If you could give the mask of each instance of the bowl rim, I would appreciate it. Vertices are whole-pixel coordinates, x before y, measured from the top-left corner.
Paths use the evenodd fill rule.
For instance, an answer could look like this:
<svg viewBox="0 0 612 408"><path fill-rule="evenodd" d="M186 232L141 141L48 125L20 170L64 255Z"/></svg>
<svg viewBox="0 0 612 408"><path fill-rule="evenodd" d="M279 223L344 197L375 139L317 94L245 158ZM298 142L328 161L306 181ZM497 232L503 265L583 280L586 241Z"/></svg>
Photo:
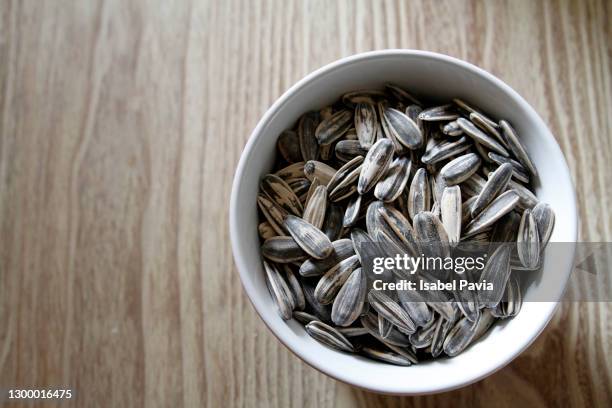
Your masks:
<svg viewBox="0 0 612 408"><path fill-rule="evenodd" d="M236 220L238 211L238 194L244 173L247 169L248 159L258 140L262 130L288 100L314 79L344 66L382 57L418 57L454 65L482 77L495 85L517 102L520 107L531 115L538 127L543 129L541 137L551 139L555 154L561 157L563 168L559 169L571 187L572 202L567 206L573 218L567 222L573 243L577 241L579 219L577 214L576 193L566 159L558 143L543 120L531 105L516 91L496 76L469 62L442 53L411 49L386 49L354 54L329 63L313 71L295 83L288 89L268 108L251 133L240 157L233 180L230 199L229 216L230 237L234 261L238 270L242 286L258 315L274 336L296 356L313 368L341 382L373 392L392 395L423 395L451 391L477 382L493 374L507 365L529 347L547 326L560 302L538 302L543 309L542 314L546 316L535 329L532 336L491 369L474 376L466 378L451 385L439 387L426 386L400 390L395 387L380 388L371 386L367 383L350 376L342 376L328 367L303 355L281 335L276 332L268 316L271 310L256 300L256 290L248 281L243 278L249 269L239 243L241 239L240 227ZM574 259L575 245L573 245L571 259ZM567 278L563 285L567 286Z"/></svg>

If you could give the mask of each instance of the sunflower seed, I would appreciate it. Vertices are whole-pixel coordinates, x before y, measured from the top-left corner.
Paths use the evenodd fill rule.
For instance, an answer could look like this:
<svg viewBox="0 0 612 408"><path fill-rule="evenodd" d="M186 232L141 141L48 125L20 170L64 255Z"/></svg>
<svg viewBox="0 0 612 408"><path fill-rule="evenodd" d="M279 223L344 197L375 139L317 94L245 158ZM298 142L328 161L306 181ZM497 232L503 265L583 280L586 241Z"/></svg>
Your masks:
<svg viewBox="0 0 612 408"><path fill-rule="evenodd" d="M302 161L302 154L299 147L300 145L298 136L296 132L289 130L285 130L279 137L277 141L277 149L284 159L289 163L294 163Z"/></svg>
<svg viewBox="0 0 612 408"><path fill-rule="evenodd" d="M358 256L355 255L343 260L326 272L320 279L315 289L315 297L319 303L326 305L332 303L336 295L340 289L354 270L359 267L359 261Z"/></svg>
<svg viewBox="0 0 612 408"><path fill-rule="evenodd" d="M287 264L283 264L282 267L283 267L285 279L291 292L293 296L295 306L293 307L298 310L304 310L305 306L305 299L303 291L299 282L290 266Z"/></svg>
<svg viewBox="0 0 612 408"><path fill-rule="evenodd" d="M410 149L418 149L423 143L423 136L417 124L405 114L399 110L388 107L384 109L384 115L381 120L386 121L389 130L393 135L401 144Z"/></svg>
<svg viewBox="0 0 612 408"><path fill-rule="evenodd" d="M508 156L509 154L507 150L499 143L493 138L485 133L477 127L470 121L464 118L458 118L457 121L458 125L462 128L465 133L477 142L498 153L504 156Z"/></svg>
<svg viewBox="0 0 612 408"><path fill-rule="evenodd" d="M257 204L267 221L274 230L279 235L287 235L283 228L283 220L287 214L285 210L282 209L275 204L263 195L259 193L257 200Z"/></svg>
<svg viewBox="0 0 612 408"><path fill-rule="evenodd" d="M301 116L298 126L298 130L299 144L302 157L304 161L313 160L317 160L319 153L319 148L317 140L315 136L315 131L318 125L318 116L315 112L310 112Z"/></svg>
<svg viewBox="0 0 612 408"><path fill-rule="evenodd" d="M456 120L450 122L445 124L442 128L442 132L446 135L455 137L464 134L463 130L458 124Z"/></svg>
<svg viewBox="0 0 612 408"><path fill-rule="evenodd" d="M453 291L454 296L458 307L462 314L470 321L474 322L478 319L480 315L479 302L477 294L475 291L467 289L459 289L459 286L458 289Z"/></svg>
<svg viewBox="0 0 612 408"><path fill-rule="evenodd" d="M538 230L538 225L531 211L532 210L524 210L518 232L517 245L517 252L522 265L526 267L526 268L535 269L539 263L540 247L541 248Z"/></svg>
<svg viewBox="0 0 612 408"><path fill-rule="evenodd" d="M410 119L419 125L420 120L418 119L418 115L422 112L422 108L418 105L414 104L412 104L406 107L405 113Z"/></svg>
<svg viewBox="0 0 612 408"><path fill-rule="evenodd" d="M356 131L360 146L365 149L369 149L375 141L376 137L376 108L370 103L359 103L355 109L354 122Z"/></svg>
<svg viewBox="0 0 612 408"><path fill-rule="evenodd" d="M419 119L429 122L434 121L452 121L459 118L459 114L451 107L453 106L449 104L447 105L437 106L432 108L424 109L419 115Z"/></svg>
<svg viewBox="0 0 612 408"><path fill-rule="evenodd" d="M314 194L317 189L321 184L319 180L315 177L311 183L305 199L304 201L304 205L305 211L308 206L310 199Z"/></svg>
<svg viewBox="0 0 612 408"><path fill-rule="evenodd" d="M375 290L371 290L368 294L368 300L371 306L378 312L379 316L383 316L387 320L400 329L404 334L413 334L416 330L416 326L404 309L392 299L380 291Z"/></svg>
<svg viewBox="0 0 612 408"><path fill-rule="evenodd" d="M320 230L323 224L326 212L327 194L327 188L321 185L316 188L307 205L304 211L303 219L314 226Z"/></svg>
<svg viewBox="0 0 612 408"><path fill-rule="evenodd" d="M310 282L303 280L302 279L301 283L306 302L312 312L319 320L327 323L331 323L331 305L323 305L317 301L314 294L315 292L315 286Z"/></svg>
<svg viewBox="0 0 612 408"><path fill-rule="evenodd" d="M461 138L451 141L444 140L438 143L434 139L430 139L432 144L426 148L425 154L421 157L421 161L426 164L434 164L465 151L469 149L470 145L466 137L459 137Z"/></svg>
<svg viewBox="0 0 612 408"><path fill-rule="evenodd" d="M493 224L500 218L512 210L517 204L520 198L514 190L509 190L500 195L495 199L472 220L467 226L464 233L465 236L472 236L482 231Z"/></svg>
<svg viewBox="0 0 612 408"><path fill-rule="evenodd" d="M304 163L303 174L312 182L313 178L318 178L322 185L327 185L337 171L334 168L324 163L317 161L312 160Z"/></svg>
<svg viewBox="0 0 612 408"><path fill-rule="evenodd" d="M453 186L451 187L446 187L443 192L440 203L441 219L448 236L449 243L453 248L458 244L461 234L461 214L462 210L461 195L461 191L459 186Z"/></svg>
<svg viewBox="0 0 612 408"><path fill-rule="evenodd" d="M367 153L368 149L361 147L360 141L356 140L339 140L335 145L335 153L338 158L344 160L349 161L355 157L359 156L363 158Z"/></svg>
<svg viewBox="0 0 612 408"><path fill-rule="evenodd" d="M393 143L388 139L381 139L374 144L366 156L362 166L357 187L358 194L363 194L369 191L384 174L390 165L394 153Z"/></svg>
<svg viewBox="0 0 612 408"><path fill-rule="evenodd" d="M537 177L537 171L533 163L528 154L526 149L520 141L515 131L509 123L505 120L501 120L499 124L506 141L510 149L514 155L523 166L525 166L534 177Z"/></svg>
<svg viewBox="0 0 612 408"><path fill-rule="evenodd" d="M317 259L322 259L330 255L333 250L333 248L330 240L322 231L311 224L296 216L289 215L285 218L284 225L287 230L300 247L309 255Z"/></svg>
<svg viewBox="0 0 612 408"><path fill-rule="evenodd" d="M292 312L295 306L293 297L291 291L279 271L275 266L264 261L263 263L266 274L266 283L281 316L284 320L288 320L292 317Z"/></svg>
<svg viewBox="0 0 612 408"><path fill-rule="evenodd" d="M333 204L328 205L322 231L329 239L333 241L337 240L340 236L342 231L343 217L343 211L341 206L331 203Z"/></svg>
<svg viewBox="0 0 612 408"><path fill-rule="evenodd" d="M332 244L333 250L329 256L321 260L313 259L308 259L301 264L299 271L300 275L306 277L318 276L322 275L335 265L336 265L343 260L355 254L353 247L353 242L349 239L342 239L334 241Z"/></svg>
<svg viewBox="0 0 612 408"><path fill-rule="evenodd" d="M361 267L352 272L338 293L333 303L331 318L334 323L339 326L349 326L360 316L365 300L367 284L365 273L362 272Z"/></svg>
<svg viewBox="0 0 612 408"><path fill-rule="evenodd" d="M307 255L300 247L293 238L286 236L277 236L265 240L261 247L262 255L273 262L282 263L288 263L296 261L301 261L305 259Z"/></svg>
<svg viewBox="0 0 612 408"><path fill-rule="evenodd" d="M368 103L372 104L377 99L384 98L385 96L384 92L377 90L358 90L356 91L352 91L347 93L342 96L342 102L346 105L350 107L363 103Z"/></svg>
<svg viewBox="0 0 612 408"><path fill-rule="evenodd" d="M461 187L462 193L466 196L470 197L474 196L478 196L486 184L486 180L481 177L477 174L473 174L472 177L462 183L461 182Z"/></svg>
<svg viewBox="0 0 612 408"><path fill-rule="evenodd" d="M292 317L304 325L306 325L311 322L314 321L319 321L318 317L309 313L302 311L297 310L295 311L294 311Z"/></svg>
<svg viewBox="0 0 612 408"><path fill-rule="evenodd" d="M368 332L372 336L382 342L386 344L390 344L401 347L405 347L410 345L410 341L409 338L391 325L390 326L390 330L384 338L380 335L378 325L378 316L371 312L364 316L361 316L360 321L362 325Z"/></svg>
<svg viewBox="0 0 612 408"><path fill-rule="evenodd" d="M408 359L396 353L381 350L370 347L363 347L361 350L362 353L368 357L388 363L400 366L409 366L413 363Z"/></svg>
<svg viewBox="0 0 612 408"><path fill-rule="evenodd" d="M351 238L352 245L354 252L358 257L361 262L362 256L361 258L362 243L368 243L372 242L371 237L364 231L358 228L352 229L350 234Z"/></svg>
<svg viewBox="0 0 612 408"><path fill-rule="evenodd" d="M420 212L415 217L413 221L414 231L423 251L426 251L426 255L434 257L437 256L444 258L450 256L449 238L443 225L439 219L432 212Z"/></svg>
<svg viewBox="0 0 612 408"><path fill-rule="evenodd" d="M453 327L454 323L454 320L448 320L441 318L439 318L434 333L431 346L431 354L434 358L439 356L442 352L445 338Z"/></svg>
<svg viewBox="0 0 612 408"><path fill-rule="evenodd" d="M510 158L499 155L493 152L489 152L488 157L495 163L501 166L503 164L508 163L512 165L513 171L512 176L518 180L525 183L529 183L529 175L524 167L517 161Z"/></svg>
<svg viewBox="0 0 612 408"><path fill-rule="evenodd" d="M360 211L362 196L360 195L354 195L349 202L345 211L343 221L343 227L347 228L353 226L357 221Z"/></svg>
<svg viewBox="0 0 612 408"><path fill-rule="evenodd" d="M418 328L416 332L410 335L410 341L413 346L417 348L425 348L430 346L433 340L433 338L437 325L437 321L440 319L436 319L434 314L432 314L431 318L425 326Z"/></svg>
<svg viewBox="0 0 612 408"><path fill-rule="evenodd" d="M450 331L444 340L443 349L446 354L451 357L455 356L462 352L471 342L476 332L478 322L471 321L465 317L458 321Z"/></svg>
<svg viewBox="0 0 612 408"><path fill-rule="evenodd" d="M504 191L512 175L512 166L507 163L502 165L495 171L491 175L479 194L471 209L471 213L473 217L481 211L497 197L500 192Z"/></svg>
<svg viewBox="0 0 612 408"><path fill-rule="evenodd" d="M503 146L507 149L509 147L499 131L497 126L494 122L487 118L482 114L478 112L472 112L469 116L470 121L487 133L494 136L497 141Z"/></svg>
<svg viewBox="0 0 612 408"><path fill-rule="evenodd" d="M393 325L389 320L385 319L382 315L378 314L377 318L378 320L378 331L380 338L384 340L384 339L390 335L392 330L394 329Z"/></svg>
<svg viewBox="0 0 612 408"><path fill-rule="evenodd" d="M272 174L268 174L262 179L260 188L271 200L289 213L299 216L303 213L303 207L299 199L288 184L280 177Z"/></svg>
<svg viewBox="0 0 612 408"><path fill-rule="evenodd" d="M402 308L404 309L416 327L421 327L426 325L432 318L432 311L424 300L422 296L418 291L406 290L397 290L398 299Z"/></svg>
<svg viewBox="0 0 612 408"><path fill-rule="evenodd" d="M332 327L320 321L312 321L305 326L307 333L316 340L325 345L332 348L347 352L354 352L355 350L353 346L348 339L335 329Z"/></svg>
<svg viewBox="0 0 612 408"><path fill-rule="evenodd" d="M388 234L396 237L401 241L400 248L406 248L408 253L415 255L420 252L418 241L415 233L409 221L405 218L401 212L391 207L380 206L378 211L384 221L382 224L382 229L386 230L387 225L389 227Z"/></svg>
<svg viewBox="0 0 612 408"><path fill-rule="evenodd" d="M412 180L409 190L408 199L408 203L407 205L410 218L413 219L420 212L430 210L431 193L427 170L423 168L419 168L416 172Z"/></svg>
<svg viewBox="0 0 612 408"><path fill-rule="evenodd" d="M411 162L407 157L399 157L392 162L386 174L376 185L374 192L375 197L382 201L389 202L396 200L406 186L410 174Z"/></svg>
<svg viewBox="0 0 612 408"><path fill-rule="evenodd" d="M294 163L288 166L277 171L275 174L287 182L291 181L291 180L304 177L304 169L305 163L301 161L300 162Z"/></svg>
<svg viewBox="0 0 612 408"><path fill-rule="evenodd" d="M478 290L479 302L487 307L492 308L496 307L502 298L504 293L505 287L510 275L510 263L511 247L507 244L503 244L498 246L488 258L487 262L484 268L479 283L485 283L487 282L492 284L493 290Z"/></svg>
<svg viewBox="0 0 612 408"><path fill-rule="evenodd" d="M357 166L341 180L336 185L331 192L329 196L331 201L335 202L340 201L348 197L357 191L356 183L360 175L362 167L362 163Z"/></svg>
<svg viewBox="0 0 612 408"><path fill-rule="evenodd" d="M326 145L331 143L340 138L353 124L353 111L345 109L334 114L329 118L322 121L316 128L315 135L317 140L320 145Z"/></svg>
<svg viewBox="0 0 612 408"><path fill-rule="evenodd" d="M515 191L520 198L519 202L517 206L522 209L531 209L538 204L538 199L528 188L521 184L511 179L507 186L508 191L511 189Z"/></svg>
<svg viewBox="0 0 612 408"><path fill-rule="evenodd" d="M541 242L541 247L544 248L547 244L549 240L553 230L555 221L555 216L553 211L550 205L545 203L539 203L532 209L532 214L536 222L538 231L538 235Z"/></svg>
<svg viewBox="0 0 612 408"><path fill-rule="evenodd" d="M469 153L458 157L449 162L439 171L447 185L455 185L467 180L470 176L476 172L481 164L480 158L475 153Z"/></svg>
<svg viewBox="0 0 612 408"><path fill-rule="evenodd" d="M366 335L368 334L368 331L364 328L359 326L355 327L351 326L352 327L338 327L337 330L347 338L352 337L356 337Z"/></svg>

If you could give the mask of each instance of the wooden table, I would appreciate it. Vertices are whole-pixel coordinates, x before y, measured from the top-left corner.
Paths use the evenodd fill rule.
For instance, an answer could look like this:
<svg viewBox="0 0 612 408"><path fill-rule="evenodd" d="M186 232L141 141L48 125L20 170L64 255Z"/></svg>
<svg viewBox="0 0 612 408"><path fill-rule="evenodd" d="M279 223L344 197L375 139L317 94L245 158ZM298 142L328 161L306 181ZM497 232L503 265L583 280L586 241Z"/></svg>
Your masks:
<svg viewBox="0 0 612 408"><path fill-rule="evenodd" d="M610 1L342 1L73 1L3 0L0 5L0 387L71 387L77 397L64 406L84 407L173 406L311 406L315 407L476 405L539 406L611 406L610 324L612 309L608 303L564 304L540 338L516 360L496 374L472 386L446 394L415 398L398 398L373 394L336 382L299 361L269 333L243 293L233 262L228 233L228 205L232 175L248 135L267 107L293 83L316 68L341 57L368 50L397 47L438 51L473 62L503 79L525 97L549 125L565 153L575 181L582 215L581 236L586 241L611 241L612 162L611 7Z"/></svg>

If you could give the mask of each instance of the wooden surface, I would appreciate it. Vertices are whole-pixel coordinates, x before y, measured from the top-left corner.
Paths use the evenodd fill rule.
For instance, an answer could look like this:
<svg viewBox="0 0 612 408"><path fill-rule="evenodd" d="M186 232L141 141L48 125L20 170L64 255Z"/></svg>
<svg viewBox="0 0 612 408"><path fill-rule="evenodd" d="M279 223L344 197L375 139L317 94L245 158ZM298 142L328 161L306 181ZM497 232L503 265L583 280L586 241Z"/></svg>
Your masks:
<svg viewBox="0 0 612 408"><path fill-rule="evenodd" d="M577 187L582 217L581 237L589 241L611 241L612 170L611 3L606 0L563 2L541 1L249 1L75 1L1 0L0 11L0 387L69 387L76 390L76 399L64 405L77 407L192 406L350 407L355 406L489 406L611 406L612 363L610 359L612 308L606 303L564 304L542 336L508 367L470 387L441 395L413 398L397 398L368 393L334 381L299 361L269 333L243 294L233 262L228 234L228 203L233 172L248 135L264 111L287 88L310 71L345 55L382 48L415 48L442 52L473 62L503 79L525 97L550 127L566 155Z"/></svg>

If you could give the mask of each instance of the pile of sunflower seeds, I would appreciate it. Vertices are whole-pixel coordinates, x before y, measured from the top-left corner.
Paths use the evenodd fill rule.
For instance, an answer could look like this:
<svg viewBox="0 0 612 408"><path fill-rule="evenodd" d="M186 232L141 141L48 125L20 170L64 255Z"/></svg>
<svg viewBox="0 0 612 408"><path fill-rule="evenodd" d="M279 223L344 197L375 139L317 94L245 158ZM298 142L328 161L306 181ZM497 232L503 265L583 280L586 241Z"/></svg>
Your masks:
<svg viewBox="0 0 612 408"><path fill-rule="evenodd" d="M302 323L310 336L329 347L397 365L411 365L421 360L458 354L484 334L496 320L515 316L521 309L521 289L513 272L537 270L542 264L542 252L552 234L554 214L549 205L539 202L530 186L538 173L513 127L506 120L494 121L480 110L459 99L441 106L429 106L399 87L388 83L384 90L355 91L346 94L337 102L316 112L305 113L294 126L279 136L274 172L263 177L257 201L260 217L259 232L267 285L283 319L294 319ZM390 293L369 289L368 280L361 267L362 243L386 242L408 253L414 253L420 242L438 242L447 254L460 243L467 242L514 242L513 246L498 246L490 255L478 279L495 283L496 292L483 299L472 293L457 292L438 302L419 301L406 292Z"/></svg>

